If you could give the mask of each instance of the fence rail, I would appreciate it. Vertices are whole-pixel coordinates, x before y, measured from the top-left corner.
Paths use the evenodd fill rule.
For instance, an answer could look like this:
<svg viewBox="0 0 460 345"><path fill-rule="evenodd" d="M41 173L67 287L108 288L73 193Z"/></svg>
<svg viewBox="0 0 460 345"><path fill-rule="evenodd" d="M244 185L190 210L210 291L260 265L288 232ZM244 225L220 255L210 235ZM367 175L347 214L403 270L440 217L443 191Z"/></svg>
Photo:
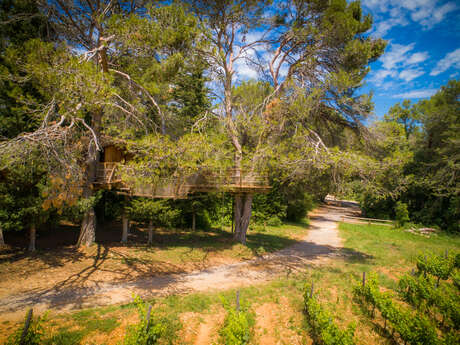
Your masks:
<svg viewBox="0 0 460 345"><path fill-rule="evenodd" d="M387 226L393 226L393 221L391 220L379 219L360 217L351 216L343 215L345 216L341 216L341 220L344 221L347 219L349 220L353 220L358 222L363 223L378 225Z"/></svg>

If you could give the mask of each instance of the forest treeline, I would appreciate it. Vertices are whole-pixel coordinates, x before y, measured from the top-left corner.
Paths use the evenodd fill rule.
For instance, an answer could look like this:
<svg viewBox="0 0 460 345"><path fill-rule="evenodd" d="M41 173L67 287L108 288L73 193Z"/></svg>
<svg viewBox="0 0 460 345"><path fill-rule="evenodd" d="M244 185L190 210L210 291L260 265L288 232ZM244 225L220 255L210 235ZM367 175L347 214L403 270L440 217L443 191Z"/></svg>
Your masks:
<svg viewBox="0 0 460 345"><path fill-rule="evenodd" d="M369 121L373 107L370 95L359 92L371 64L383 54L387 42L371 37L372 17L362 13L360 2L307 0L301 1L182 1L164 2L92 0L88 1L5 0L0 3L0 226L3 231L29 231L31 239L39 231L66 219L81 225L78 246L94 243L97 223L129 214L132 219L164 227L208 227L218 222L228 224L234 221L236 241L244 242L250 222L275 225L284 220L301 220L316 201L320 201L329 193L356 197L368 215L393 217L395 206L407 207L411 220L453 231L459 230L460 200L458 194L459 135L458 82L452 81L429 100L412 105L407 102L394 106L382 121ZM157 200L145 198L125 198L111 191L97 190L92 186L106 138L117 139L133 158L127 163L135 173L127 178L154 185L162 178L177 174L186 176L198 171L234 169L268 175L272 189L268 194L231 194L220 192L194 195L187 200ZM249 68L256 73L251 80L241 81L240 71Z"/></svg>
<svg viewBox="0 0 460 345"><path fill-rule="evenodd" d="M367 216L376 217L395 217L398 209L406 213L412 222L437 227L444 230L458 232L460 228L460 86L459 80L451 80L430 98L413 104L408 100L394 105L381 121L374 122L369 129L376 139L364 154L372 159L369 163L375 170L367 183L362 179L356 179L348 184L349 191L360 203Z"/></svg>

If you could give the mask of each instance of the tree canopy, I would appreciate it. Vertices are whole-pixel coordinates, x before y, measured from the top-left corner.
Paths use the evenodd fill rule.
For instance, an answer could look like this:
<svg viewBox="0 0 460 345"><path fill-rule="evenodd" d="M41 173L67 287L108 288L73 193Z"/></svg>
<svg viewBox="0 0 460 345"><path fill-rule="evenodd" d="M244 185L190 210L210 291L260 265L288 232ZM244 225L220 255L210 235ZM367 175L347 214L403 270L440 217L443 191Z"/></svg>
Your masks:
<svg viewBox="0 0 460 345"><path fill-rule="evenodd" d="M45 213L52 209L60 212L77 207L81 223L80 244L90 245L95 239L97 205L101 197L94 187L105 142L117 142L130 158L124 162L123 178L135 184L155 186L171 176L189 177L201 172L230 171L237 177L252 174L268 175L273 188L269 198L245 191L234 194L235 239L244 244L254 202L256 219L275 217L297 218L311 203L311 195L320 198L331 191L359 190L364 205L401 201L408 203L412 215L424 209L411 195L420 187L437 201L454 205L458 200L458 82L453 81L429 100L413 104L406 102L394 106L382 121L369 125L368 120L373 108L371 96L360 91L371 64L383 54L386 42L371 36L372 17L363 13L360 2L343 0L261 1L224 0L211 2L196 0L160 2L93 0L85 1L11 0L2 2L0 9L0 82L3 86L0 92L0 137L2 186L10 194L2 202L10 205L16 192L8 185L13 178L19 181L40 175L30 180ZM156 212L173 217L170 203L139 200L132 203L130 212L143 220ZM22 169L24 160L33 155L35 172Z"/></svg>

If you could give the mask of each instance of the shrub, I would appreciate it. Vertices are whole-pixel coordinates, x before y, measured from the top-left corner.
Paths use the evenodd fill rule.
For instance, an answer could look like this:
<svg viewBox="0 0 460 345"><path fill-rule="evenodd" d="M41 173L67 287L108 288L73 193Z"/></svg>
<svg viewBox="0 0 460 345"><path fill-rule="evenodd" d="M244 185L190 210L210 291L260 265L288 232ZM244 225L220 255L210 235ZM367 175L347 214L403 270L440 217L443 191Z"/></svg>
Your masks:
<svg viewBox="0 0 460 345"><path fill-rule="evenodd" d="M408 309L401 306L393 301L390 293L384 293L380 292L377 276L371 273L368 280L364 286L360 282L354 287L353 292L360 302L371 304L372 308L372 316L376 307L384 319L389 322L394 331L400 335L402 341L406 344L421 345L421 344L430 345L438 344L438 340L435 326L424 314L414 314ZM392 331L392 336L396 335Z"/></svg>
<svg viewBox="0 0 460 345"><path fill-rule="evenodd" d="M150 345L157 344L160 339L167 334L167 328L166 324L160 321L155 321L153 315L153 311L148 316L148 306L144 302L139 296L135 296L134 301L136 305L139 315L140 321L135 325L129 327L127 333L125 337L125 345Z"/></svg>
<svg viewBox="0 0 460 345"><path fill-rule="evenodd" d="M456 288L460 290L460 271L455 271L452 275L452 277L453 283Z"/></svg>
<svg viewBox="0 0 460 345"><path fill-rule="evenodd" d="M180 218L180 210L171 207L167 200L159 200L143 198L132 198L127 208L128 213L132 219L146 222L152 220L155 226L158 226L170 228L175 226L178 222Z"/></svg>
<svg viewBox="0 0 460 345"><path fill-rule="evenodd" d="M398 201L395 206L395 212L396 224L399 228L403 226L410 220L408 211L407 204Z"/></svg>
<svg viewBox="0 0 460 345"><path fill-rule="evenodd" d="M451 255L447 257L440 255L436 255L432 254L430 255L419 255L416 260L417 269L425 275L430 274L438 279L438 284L440 280L447 280L453 271L455 263L455 257Z"/></svg>
<svg viewBox="0 0 460 345"><path fill-rule="evenodd" d="M314 337L317 343L328 345L355 345L354 337L355 327L353 324L349 324L345 330L341 330L332 320L331 314L321 306L321 304L312 296L310 296L311 286L307 284L304 289L304 298L305 312Z"/></svg>
<svg viewBox="0 0 460 345"><path fill-rule="evenodd" d="M277 227L282 225L282 221L276 216L272 216L267 220L266 224L270 226L274 226Z"/></svg>
<svg viewBox="0 0 460 345"><path fill-rule="evenodd" d="M21 340L22 334L26 323L27 315L24 324L20 327L12 334L9 337L6 344L9 345L19 345L23 344L32 345L39 345L43 343L44 335L43 323L46 318L46 314L42 317L38 317L35 319L31 318L29 326L27 331L24 337L22 343Z"/></svg>
<svg viewBox="0 0 460 345"><path fill-rule="evenodd" d="M314 205L313 198L311 194L305 193L301 193L294 198L288 198L287 202L287 206L286 215L287 220L299 222L307 216L307 212L313 209Z"/></svg>
<svg viewBox="0 0 460 345"><path fill-rule="evenodd" d="M244 303L241 304L238 310L226 300L222 297L222 301L227 312L222 329L220 331L221 342L226 345L241 345L248 344L252 335L252 328L255 321L253 312L251 312L248 304Z"/></svg>

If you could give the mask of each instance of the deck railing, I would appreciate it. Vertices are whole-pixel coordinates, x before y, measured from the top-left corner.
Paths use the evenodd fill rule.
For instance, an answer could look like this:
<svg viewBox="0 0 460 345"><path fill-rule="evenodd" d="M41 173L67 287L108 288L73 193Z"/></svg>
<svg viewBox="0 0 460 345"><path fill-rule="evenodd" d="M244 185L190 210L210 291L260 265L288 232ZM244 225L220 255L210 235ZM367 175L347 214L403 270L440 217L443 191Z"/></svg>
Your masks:
<svg viewBox="0 0 460 345"><path fill-rule="evenodd" d="M175 174L166 178L162 178L154 185L146 183L140 185L135 185L129 182L129 178L123 178L123 174L135 175L135 170L120 163L105 162L107 163L99 163L97 173L95 184L101 188L116 188L124 190L133 195L170 198L185 197L190 193L199 192L217 191L222 190L236 193L241 192L265 192L270 189L268 176L233 168L224 170L203 169L195 173L187 175L183 175Z"/></svg>

